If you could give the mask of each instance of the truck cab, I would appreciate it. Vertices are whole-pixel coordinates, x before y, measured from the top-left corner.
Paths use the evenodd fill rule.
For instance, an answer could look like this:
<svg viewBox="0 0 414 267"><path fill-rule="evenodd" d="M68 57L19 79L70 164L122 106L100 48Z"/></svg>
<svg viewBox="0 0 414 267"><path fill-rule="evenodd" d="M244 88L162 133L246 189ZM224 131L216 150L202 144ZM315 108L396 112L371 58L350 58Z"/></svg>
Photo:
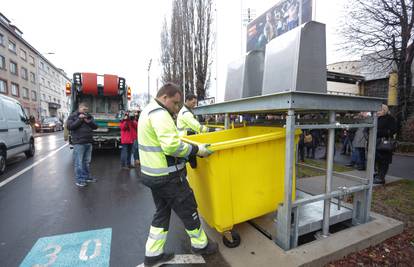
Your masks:
<svg viewBox="0 0 414 267"><path fill-rule="evenodd" d="M131 89L126 84L124 78L113 75L103 74L105 75L99 75L95 73L74 73L72 85L67 83L66 92L71 95L71 112L77 111L79 103L86 102L89 107L89 112L94 118L99 128L94 131L94 148L118 148L120 143L120 122L124 113L128 106L128 101L131 96ZM70 132L69 139L70 141Z"/></svg>

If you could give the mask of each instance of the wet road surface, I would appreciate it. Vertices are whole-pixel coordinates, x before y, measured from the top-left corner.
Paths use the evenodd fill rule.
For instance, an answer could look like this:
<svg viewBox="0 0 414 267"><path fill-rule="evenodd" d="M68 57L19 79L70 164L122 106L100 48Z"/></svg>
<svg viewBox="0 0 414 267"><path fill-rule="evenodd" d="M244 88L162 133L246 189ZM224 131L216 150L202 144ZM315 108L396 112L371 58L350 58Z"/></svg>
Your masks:
<svg viewBox="0 0 414 267"><path fill-rule="evenodd" d="M109 259L110 266L123 266L130 267L139 265L143 262L146 239L154 210L154 206L150 190L140 183L138 169L120 170L119 152L109 151L94 151L92 158L91 169L91 174L99 180L85 188L77 188L74 183L72 150L66 145L61 132L35 138L36 156L27 160L24 155L8 160L7 171L0 178L1 183L14 176L26 168L41 160L36 166L19 175L15 179L0 187L0 266L19 266L31 250L39 238L58 235L110 228L112 229L112 236ZM166 247L166 251L172 251L178 254L190 254L190 243L183 226L177 217L173 215L171 221ZM207 263L202 266L229 266L219 254L205 258ZM45 258L38 264L46 264L54 254L53 250L44 250ZM56 254L56 264L65 249L63 245L61 254ZM94 251L86 250L90 254ZM183 266L192 266L188 264Z"/></svg>

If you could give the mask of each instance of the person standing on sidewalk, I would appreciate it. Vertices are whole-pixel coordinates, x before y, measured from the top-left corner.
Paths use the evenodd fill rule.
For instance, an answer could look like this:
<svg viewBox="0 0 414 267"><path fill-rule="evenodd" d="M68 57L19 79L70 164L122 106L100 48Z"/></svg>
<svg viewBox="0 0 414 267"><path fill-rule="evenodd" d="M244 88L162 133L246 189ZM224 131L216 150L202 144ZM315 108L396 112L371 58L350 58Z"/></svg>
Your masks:
<svg viewBox="0 0 414 267"><path fill-rule="evenodd" d="M88 107L86 103L80 103L77 112L75 112L68 118L67 122L67 126L71 133L71 141L74 148L74 163L76 183L77 187L84 187L90 182L96 182L96 179L90 176L90 165L92 153L93 134L93 130L97 129L98 127L93 118L92 115L88 114Z"/></svg>
<svg viewBox="0 0 414 267"><path fill-rule="evenodd" d="M388 171L389 166L392 162L393 151L391 150L387 151L378 149L378 145L382 139L391 139L397 131L397 124L395 119L390 114L388 106L383 104L381 110L377 112L378 119L377 132L377 145L375 157L375 168L376 172L374 175L374 184L385 184L385 177Z"/></svg>
<svg viewBox="0 0 414 267"><path fill-rule="evenodd" d="M200 124L193 114L192 109L196 107L197 103L197 97L192 94L188 94L185 99L185 103L179 112L177 118L177 127L179 131L180 136L190 135L192 134L203 133L208 132L208 128Z"/></svg>
<svg viewBox="0 0 414 267"><path fill-rule="evenodd" d="M121 147L122 145L121 154L121 168L125 169L129 169L131 166L131 158L132 148L134 141L136 138L136 129L137 125L133 118L130 118L129 113L125 113L124 117L121 122L120 124L121 134Z"/></svg>
<svg viewBox="0 0 414 267"><path fill-rule="evenodd" d="M182 93L179 87L173 83L166 83L160 88L155 99L146 106L141 113L138 124L139 148L141 167L141 176L143 184L151 189L156 209L150 229L145 249L145 266L158 266L169 261L175 256L171 253L164 253L164 246L166 242L172 209L176 213L183 223L187 233L190 237L192 253L206 255L215 253L218 249L217 243L209 241L202 227L197 210L197 204L193 192L188 183L186 176L186 158L195 155L202 157L208 157L212 152L207 149L208 144L196 145L191 145L180 140L177 129L172 116L179 111L182 100Z"/></svg>
<svg viewBox="0 0 414 267"><path fill-rule="evenodd" d="M351 161L348 165L347 163L346 166L355 166L357 170L364 171L366 168L366 156L365 158L368 135L368 128L358 128L356 129L352 143ZM365 112L361 112L358 116L359 119L363 119L367 117L367 115Z"/></svg>

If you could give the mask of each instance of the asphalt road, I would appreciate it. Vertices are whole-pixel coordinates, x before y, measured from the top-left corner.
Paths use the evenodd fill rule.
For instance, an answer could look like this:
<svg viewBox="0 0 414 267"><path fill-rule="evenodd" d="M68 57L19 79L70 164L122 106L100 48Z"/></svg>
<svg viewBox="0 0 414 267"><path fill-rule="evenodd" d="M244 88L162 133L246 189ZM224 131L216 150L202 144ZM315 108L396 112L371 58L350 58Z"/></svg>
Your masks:
<svg viewBox="0 0 414 267"><path fill-rule="evenodd" d="M36 250L35 243L41 238L59 235L110 228L112 232L110 244L101 244L103 248L107 245L110 247L109 260L110 266L137 266L143 262L146 239L154 210L154 207L150 190L141 184L138 170L120 170L119 153L112 151L93 151L91 170L93 176L99 181L84 188L77 188L74 183L72 150L63 141L63 132L37 137L35 142L36 154L34 158L26 159L24 155L8 160L8 170L0 178L0 183L14 179L0 187L0 266L18 266ZM181 254L190 254L190 243L182 224L173 214L165 250ZM59 249L45 248L38 253L38 264L45 264L52 261L71 265L63 259L63 254L72 249L77 250L61 243ZM205 258L206 266L229 266L219 254ZM83 254L90 254L89 260L94 258L94 250L87 247ZM38 164L28 169L32 164ZM191 266L190 263L182 266Z"/></svg>

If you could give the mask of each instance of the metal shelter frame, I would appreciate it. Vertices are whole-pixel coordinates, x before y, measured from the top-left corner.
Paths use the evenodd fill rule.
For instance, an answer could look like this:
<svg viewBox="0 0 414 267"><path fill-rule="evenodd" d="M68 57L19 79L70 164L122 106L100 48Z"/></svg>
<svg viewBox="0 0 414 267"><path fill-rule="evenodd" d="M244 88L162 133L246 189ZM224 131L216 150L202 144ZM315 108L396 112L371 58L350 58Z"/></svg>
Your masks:
<svg viewBox="0 0 414 267"><path fill-rule="evenodd" d="M307 204L323 200L324 204L322 232L322 237L329 236L331 200L338 197L338 206L340 202L340 198L350 194L354 195L353 202L352 221L353 225L365 223L370 220L370 211L375 159L375 152L377 129L377 120L376 111L380 110L383 99L378 98L334 95L328 94L301 92L283 92L267 95L247 98L198 107L194 111L195 115L225 114L225 128L229 129L229 114L237 114L282 112L286 114L285 124L286 132L285 166L284 181L284 200L277 210L277 220L276 224L277 233L274 241L283 249L288 250L298 245L299 229L299 208ZM295 162L294 156L295 150L295 129L328 129L327 158L327 163L325 185L325 193L297 200L292 200L293 182L293 169ZM335 129L354 128L362 128L369 128L367 171L365 179L344 174L340 176L353 180L357 179L362 181L361 185L332 190L333 167L335 138ZM336 121L336 112L357 112L360 111L372 112L372 118L370 122L351 124L342 124ZM308 124L300 125L295 122L295 118L298 113L329 112L329 123L319 124Z"/></svg>

